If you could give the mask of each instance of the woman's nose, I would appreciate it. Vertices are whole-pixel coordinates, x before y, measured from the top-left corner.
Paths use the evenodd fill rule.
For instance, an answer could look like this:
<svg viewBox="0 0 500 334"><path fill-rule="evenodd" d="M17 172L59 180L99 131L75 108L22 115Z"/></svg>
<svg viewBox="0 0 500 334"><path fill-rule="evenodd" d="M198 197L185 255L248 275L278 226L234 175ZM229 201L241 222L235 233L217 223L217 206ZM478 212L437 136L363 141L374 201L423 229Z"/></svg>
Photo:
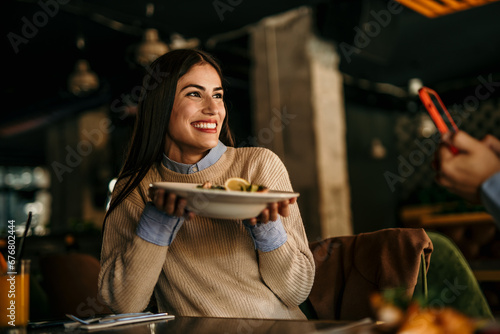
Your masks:
<svg viewBox="0 0 500 334"><path fill-rule="evenodd" d="M208 114L216 114L219 112L218 108L220 108L220 104L216 103L218 102L211 98L208 98L205 102L203 109L203 113Z"/></svg>

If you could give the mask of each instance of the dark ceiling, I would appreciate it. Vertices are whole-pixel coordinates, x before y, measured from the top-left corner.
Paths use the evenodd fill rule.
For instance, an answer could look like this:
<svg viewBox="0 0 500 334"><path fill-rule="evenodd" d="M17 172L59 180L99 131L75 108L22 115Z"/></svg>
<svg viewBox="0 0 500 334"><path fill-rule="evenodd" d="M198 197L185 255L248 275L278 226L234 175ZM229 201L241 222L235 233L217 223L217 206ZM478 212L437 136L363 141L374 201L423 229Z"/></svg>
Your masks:
<svg viewBox="0 0 500 334"><path fill-rule="evenodd" d="M199 38L203 44L212 36L235 30L258 21L262 18L304 5L314 8L316 29L318 34L337 43L341 57L340 70L354 77L391 84L405 88L409 79L418 77L427 85L473 79L480 75L500 74L500 2L495 3L433 19L427 18L407 8L390 16L390 20L361 46L357 32L368 22L377 20L377 15L389 7L386 0L290 0L286 1L228 0L150 1L154 6L154 14L146 16L146 2L137 0L86 1L52 0L34 0L16 1L8 0L2 10L4 63L2 86L2 97L6 104L0 113L0 126L43 112L55 113L58 108L70 113L75 100L66 91L66 81L77 59L84 57L109 89L110 95L98 96L94 102L99 103L118 94L123 87L137 79L129 60L130 46L141 42L141 32L148 27L158 28L161 38L168 42L171 33L180 33L186 38ZM216 48L212 51L223 60L223 68L245 59L240 53L231 60L229 51ZM86 42L83 50L76 47L76 39L81 34ZM14 35L25 38L14 47L12 40ZM249 55L243 65L251 65ZM28 25L38 23L34 31ZM5 138L0 138L4 142L0 148L5 149ZM246 50L240 44L238 50Z"/></svg>
<svg viewBox="0 0 500 334"><path fill-rule="evenodd" d="M134 0L113 0L109 1L87 0L83 1L55 0L48 0L52 4L58 4L57 13L41 24L33 36L26 39L26 43L19 43L17 53L8 38L3 39L3 49L7 59L5 69L8 80L3 82L2 93L12 94L15 98L14 110L53 96L59 90L65 88L67 77L72 70L77 59L84 57L89 60L92 69L102 77L111 81L130 69L126 56L131 46L140 42L145 28L153 27L159 30L160 37L167 42L171 33L180 33L186 38L196 37L203 42L214 35L234 30L255 22L264 17L315 1L307 0L293 0L284 2L229 0L151 1L154 5L154 12L150 17L146 16L146 1ZM39 3L47 0L21 0L8 2L2 18L4 30L3 36L13 33L23 37L25 31L26 21L34 23L44 10ZM86 45L83 51L77 48L76 41L78 35L84 35ZM214 3L221 3L228 7L216 10ZM123 23L121 27L112 28L112 21ZM59 2L68 4L59 6Z"/></svg>

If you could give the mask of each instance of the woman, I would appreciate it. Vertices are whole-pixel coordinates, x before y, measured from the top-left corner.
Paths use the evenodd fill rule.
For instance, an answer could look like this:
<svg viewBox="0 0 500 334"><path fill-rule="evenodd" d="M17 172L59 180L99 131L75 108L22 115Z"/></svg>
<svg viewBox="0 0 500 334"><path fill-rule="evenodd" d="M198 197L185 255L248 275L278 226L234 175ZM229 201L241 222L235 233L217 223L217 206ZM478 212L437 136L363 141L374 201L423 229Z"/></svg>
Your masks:
<svg viewBox="0 0 500 334"><path fill-rule="evenodd" d="M105 218L99 284L101 295L112 310L119 313L143 311L154 294L159 310L181 316L198 316L297 319L306 318L297 306L308 297L314 278L314 264L295 199L271 204L257 217L246 221L213 219L194 215L185 211L186 201L162 190L151 190L149 184L160 181L200 183L209 180L217 185L232 177L240 177L271 189L292 191L287 171L278 157L268 150L261 148L233 148L223 96L222 75L219 66L209 54L193 50L176 50L163 55L152 64L152 69L164 75L151 76L144 83L146 90L139 104L139 111L129 153L114 190L110 207Z"/></svg>

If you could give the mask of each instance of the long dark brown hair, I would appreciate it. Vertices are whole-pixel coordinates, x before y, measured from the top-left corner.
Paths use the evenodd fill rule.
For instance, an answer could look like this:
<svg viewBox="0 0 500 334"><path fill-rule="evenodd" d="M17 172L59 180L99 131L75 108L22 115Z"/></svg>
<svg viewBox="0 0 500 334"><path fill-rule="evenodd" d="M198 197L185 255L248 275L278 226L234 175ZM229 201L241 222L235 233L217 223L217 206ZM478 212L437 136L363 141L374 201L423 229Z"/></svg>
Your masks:
<svg viewBox="0 0 500 334"><path fill-rule="evenodd" d="M154 163L161 162L164 150L165 141L174 100L178 80L190 70L194 65L209 64L217 71L222 83L224 82L220 66L213 56L201 50L181 49L168 52L155 60L149 67L149 74L144 77L141 97L138 103L138 111L128 153L121 171L118 177L118 181L127 178L126 184L113 194L104 222L108 216L140 183ZM227 111L221 131L220 139L226 146L235 146L228 122Z"/></svg>

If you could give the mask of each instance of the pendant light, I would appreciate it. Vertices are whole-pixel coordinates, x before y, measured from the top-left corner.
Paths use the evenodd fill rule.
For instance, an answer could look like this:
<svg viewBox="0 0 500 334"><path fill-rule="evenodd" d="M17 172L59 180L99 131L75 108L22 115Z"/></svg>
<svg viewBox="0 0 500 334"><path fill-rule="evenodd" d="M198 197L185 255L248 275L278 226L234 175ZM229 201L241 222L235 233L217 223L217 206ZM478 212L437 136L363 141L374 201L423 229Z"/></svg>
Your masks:
<svg viewBox="0 0 500 334"><path fill-rule="evenodd" d="M160 56L164 54L169 51L168 45L159 39L159 35L157 30L153 28L145 29L143 40L143 42L138 45L136 51L136 60L140 65L145 66L149 65Z"/></svg>
<svg viewBox="0 0 500 334"><path fill-rule="evenodd" d="M164 54L170 50L166 43L160 40L158 30L153 28L147 28L143 34L143 41L136 47L135 56L135 61L142 66L145 67L149 65L160 56ZM150 2L146 4L145 13L146 17L145 21L147 26L151 26L151 19L154 13L155 9L155 4Z"/></svg>
<svg viewBox="0 0 500 334"><path fill-rule="evenodd" d="M68 79L68 90L76 96L80 96L85 95L94 91L98 89L99 85L99 81L98 77L95 72L90 70L90 66L87 60L83 59L79 59L76 63L74 71L70 75Z"/></svg>
<svg viewBox="0 0 500 334"><path fill-rule="evenodd" d="M96 73L91 70L90 66L88 61L84 59L79 59L76 63L74 71L69 75L67 85L68 91L77 96L82 96L91 93L99 88L99 79ZM81 33L76 40L76 45L79 50L83 52L85 48L85 39Z"/></svg>

